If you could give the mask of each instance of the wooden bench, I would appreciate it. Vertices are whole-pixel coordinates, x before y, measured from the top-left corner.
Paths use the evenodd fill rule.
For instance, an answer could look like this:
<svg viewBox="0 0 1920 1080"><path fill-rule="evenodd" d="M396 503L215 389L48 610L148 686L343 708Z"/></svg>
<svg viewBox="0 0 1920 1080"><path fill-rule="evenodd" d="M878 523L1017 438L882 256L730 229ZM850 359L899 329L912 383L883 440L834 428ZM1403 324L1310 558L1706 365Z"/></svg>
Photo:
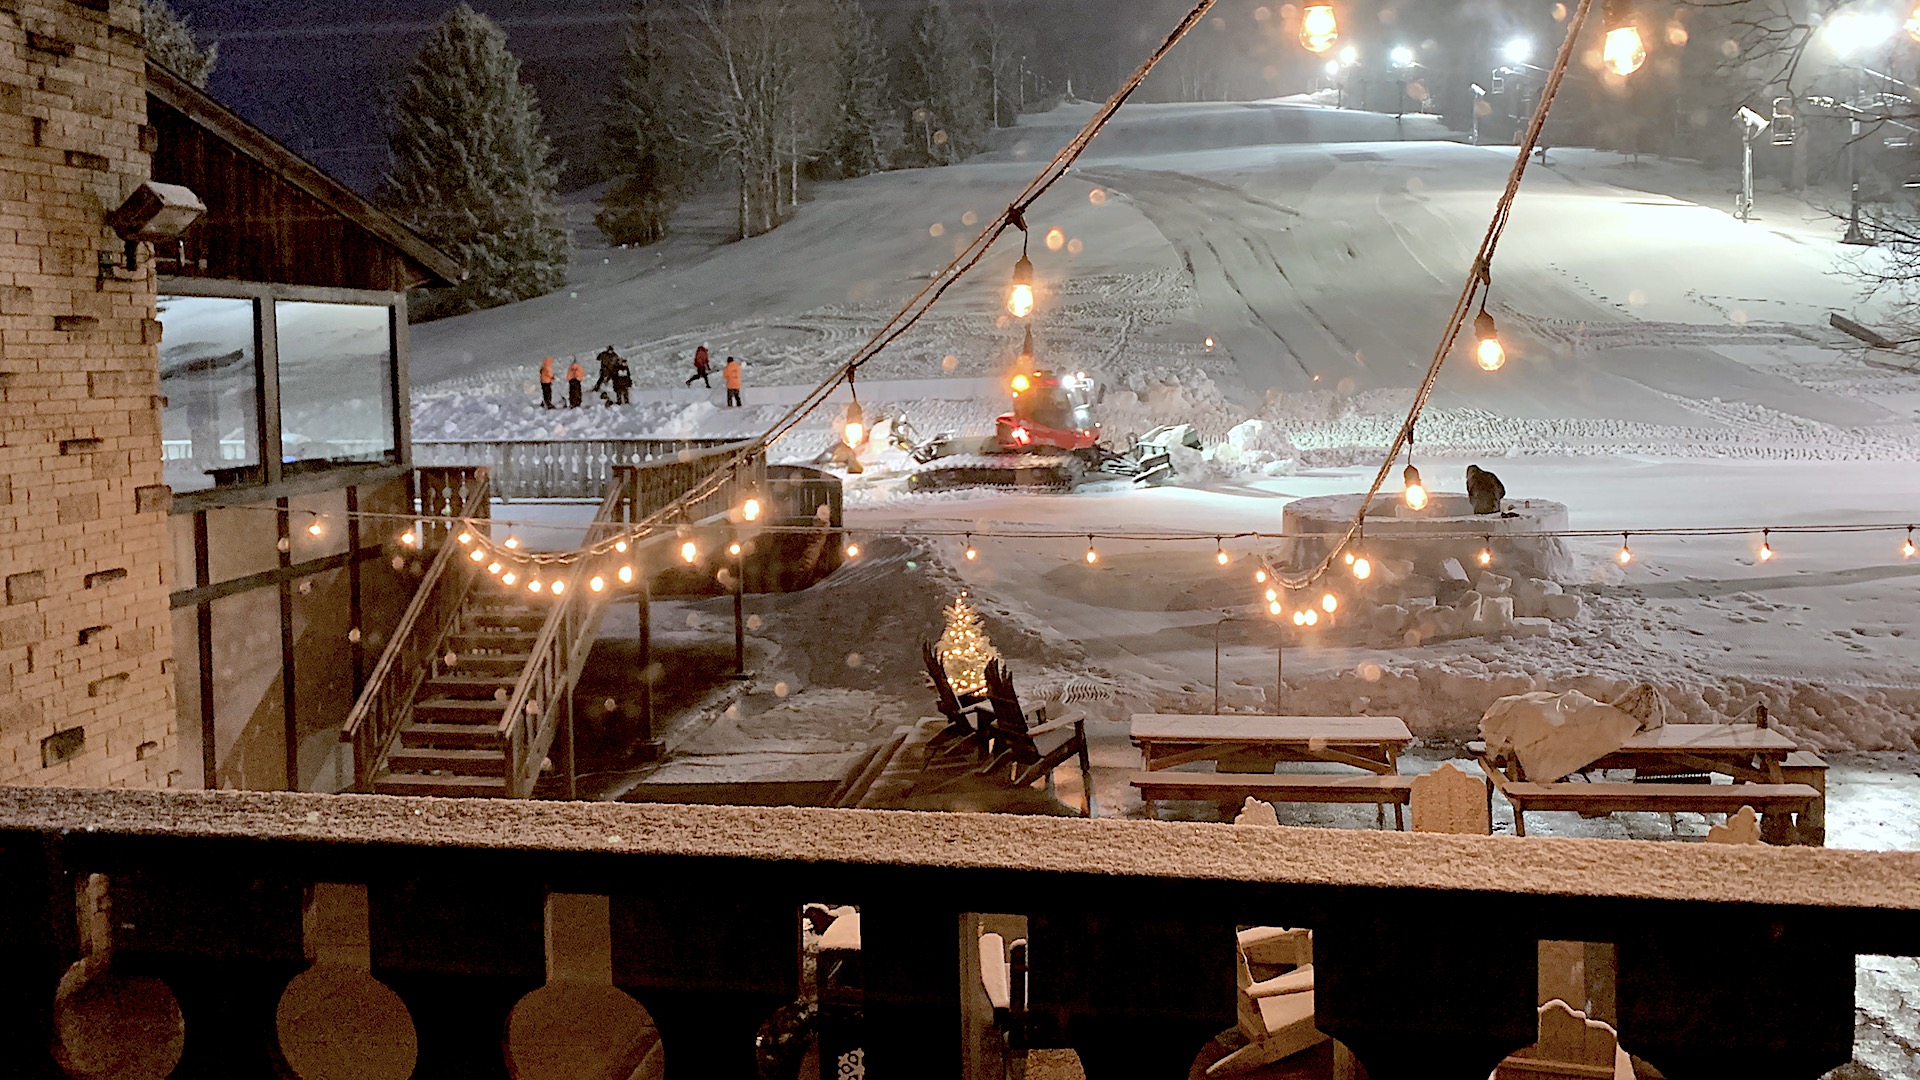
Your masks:
<svg viewBox="0 0 1920 1080"><path fill-rule="evenodd" d="M1821 801L1821 792L1806 784L1726 784L1579 782L1538 783L1528 782L1505 782L1497 785L1514 809L1515 835L1525 836L1524 813L1528 811L1574 811L1592 814L1606 814L1630 811L1666 813L1733 813L1748 805L1761 815L1765 831L1768 816L1778 814L1806 814ZM1790 838L1790 828L1778 834Z"/></svg>
<svg viewBox="0 0 1920 1080"><path fill-rule="evenodd" d="M1246 774L1163 770L1135 773L1129 781L1149 806L1157 800L1209 801L1232 807L1249 797L1270 802L1316 803L1360 803L1394 807L1396 829L1404 828L1403 808L1411 800L1412 776L1365 774Z"/></svg>

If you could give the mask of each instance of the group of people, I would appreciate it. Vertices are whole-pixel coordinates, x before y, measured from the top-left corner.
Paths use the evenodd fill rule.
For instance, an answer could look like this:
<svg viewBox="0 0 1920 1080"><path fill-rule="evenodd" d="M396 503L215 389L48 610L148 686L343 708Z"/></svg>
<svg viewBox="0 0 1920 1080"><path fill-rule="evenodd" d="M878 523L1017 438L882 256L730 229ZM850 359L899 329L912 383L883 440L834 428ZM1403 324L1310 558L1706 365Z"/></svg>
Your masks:
<svg viewBox="0 0 1920 1080"><path fill-rule="evenodd" d="M599 375L592 388L608 406L629 404L633 378L628 362L610 345L598 355ZM734 357L728 355L722 369L727 407L741 407L742 364ZM576 359L566 368L567 408L580 408L584 395L585 368ZM539 370L543 409L554 409L555 360L551 357L545 357ZM704 344L696 349L693 359L694 373L684 384L689 387L698 380L710 389L711 356L708 346ZM612 392L611 397L602 390L610 384Z"/></svg>

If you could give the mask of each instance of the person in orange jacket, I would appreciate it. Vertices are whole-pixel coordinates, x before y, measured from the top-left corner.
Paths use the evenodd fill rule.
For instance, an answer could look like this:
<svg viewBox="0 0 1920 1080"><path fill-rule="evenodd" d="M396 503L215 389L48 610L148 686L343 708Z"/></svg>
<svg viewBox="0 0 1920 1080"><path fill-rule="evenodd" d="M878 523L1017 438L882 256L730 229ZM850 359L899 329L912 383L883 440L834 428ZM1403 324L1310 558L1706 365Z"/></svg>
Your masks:
<svg viewBox="0 0 1920 1080"><path fill-rule="evenodd" d="M545 357L541 364L539 371L539 378L544 409L555 409L553 398L553 385L555 378L553 357Z"/></svg>
<svg viewBox="0 0 1920 1080"><path fill-rule="evenodd" d="M723 375L726 388L726 407L738 407L743 404L741 395L742 375L742 365L735 357L729 356L723 369Z"/></svg>
<svg viewBox="0 0 1920 1080"><path fill-rule="evenodd" d="M581 363L576 359L570 365L567 370L569 408L580 408L582 401L585 370Z"/></svg>

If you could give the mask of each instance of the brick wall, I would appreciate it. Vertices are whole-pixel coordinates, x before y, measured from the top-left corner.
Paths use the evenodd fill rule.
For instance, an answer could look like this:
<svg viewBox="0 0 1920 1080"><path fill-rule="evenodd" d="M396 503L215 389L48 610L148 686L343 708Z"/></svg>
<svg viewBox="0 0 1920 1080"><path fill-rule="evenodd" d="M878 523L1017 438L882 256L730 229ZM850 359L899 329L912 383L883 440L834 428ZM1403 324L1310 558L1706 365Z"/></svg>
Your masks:
<svg viewBox="0 0 1920 1080"><path fill-rule="evenodd" d="M154 277L145 261L135 272L100 270L100 255L121 250L103 219L146 177L144 53L138 0L0 0L0 579L0 783L166 786L176 767L168 585L167 494L162 483Z"/></svg>

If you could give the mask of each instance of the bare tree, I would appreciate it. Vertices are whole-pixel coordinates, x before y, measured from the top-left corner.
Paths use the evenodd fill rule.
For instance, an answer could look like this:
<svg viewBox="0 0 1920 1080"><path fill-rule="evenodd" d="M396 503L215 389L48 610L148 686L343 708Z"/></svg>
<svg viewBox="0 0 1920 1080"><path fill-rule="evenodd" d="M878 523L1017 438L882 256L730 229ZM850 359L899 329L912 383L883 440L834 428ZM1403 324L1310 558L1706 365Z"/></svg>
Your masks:
<svg viewBox="0 0 1920 1080"><path fill-rule="evenodd" d="M697 126L697 140L732 166L739 186L739 227L742 238L774 229L780 221L781 166L796 153L800 126L797 95L806 65L800 4L793 0L695 0L690 11L691 24L686 37L690 64L686 72L687 103Z"/></svg>

